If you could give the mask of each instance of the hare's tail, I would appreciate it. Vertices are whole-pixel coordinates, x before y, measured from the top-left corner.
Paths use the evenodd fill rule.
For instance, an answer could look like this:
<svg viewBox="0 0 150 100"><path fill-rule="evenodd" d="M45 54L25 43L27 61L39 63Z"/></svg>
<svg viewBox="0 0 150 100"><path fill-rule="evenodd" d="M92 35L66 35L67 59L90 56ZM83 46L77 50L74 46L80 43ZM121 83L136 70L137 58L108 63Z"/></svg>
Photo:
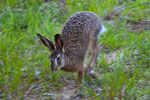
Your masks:
<svg viewBox="0 0 150 100"><path fill-rule="evenodd" d="M100 32L98 33L101 34L102 34L107 31L107 28L103 25L102 24L102 28Z"/></svg>

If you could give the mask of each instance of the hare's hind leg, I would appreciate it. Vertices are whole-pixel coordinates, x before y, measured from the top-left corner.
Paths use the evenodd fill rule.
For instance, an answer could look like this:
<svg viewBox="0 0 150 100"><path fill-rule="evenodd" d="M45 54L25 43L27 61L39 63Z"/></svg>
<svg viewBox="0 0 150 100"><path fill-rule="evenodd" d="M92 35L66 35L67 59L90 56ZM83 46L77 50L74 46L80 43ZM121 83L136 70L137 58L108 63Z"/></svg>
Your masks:
<svg viewBox="0 0 150 100"><path fill-rule="evenodd" d="M99 53L99 49L97 37L96 37L91 40L90 41L89 46L91 50L91 57L89 62L88 65L87 64L85 71L87 75L91 70L92 69L94 68L94 64L95 64Z"/></svg>

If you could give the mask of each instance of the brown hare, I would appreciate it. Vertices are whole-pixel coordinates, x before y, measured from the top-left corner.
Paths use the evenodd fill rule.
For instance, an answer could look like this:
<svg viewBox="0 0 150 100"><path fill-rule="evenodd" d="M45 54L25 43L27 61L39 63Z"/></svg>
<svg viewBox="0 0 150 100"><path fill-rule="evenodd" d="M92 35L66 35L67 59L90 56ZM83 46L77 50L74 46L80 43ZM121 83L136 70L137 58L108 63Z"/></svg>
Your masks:
<svg viewBox="0 0 150 100"><path fill-rule="evenodd" d="M45 46L52 52L50 56L51 70L54 71L60 69L61 69L68 72L78 72L78 81L81 82L82 82L84 74L84 70L85 71L87 75L93 67L95 63L99 53L98 39L97 38L98 34L106 30L104 26L102 24L99 18L95 13L89 12L80 12L76 14L75 14L68 19L63 28L61 34L56 34L55 37L55 46L52 42L52 41L43 36L39 34L37 34L40 39ZM87 66L85 68L85 59L87 54L90 49L91 51L91 58Z"/></svg>

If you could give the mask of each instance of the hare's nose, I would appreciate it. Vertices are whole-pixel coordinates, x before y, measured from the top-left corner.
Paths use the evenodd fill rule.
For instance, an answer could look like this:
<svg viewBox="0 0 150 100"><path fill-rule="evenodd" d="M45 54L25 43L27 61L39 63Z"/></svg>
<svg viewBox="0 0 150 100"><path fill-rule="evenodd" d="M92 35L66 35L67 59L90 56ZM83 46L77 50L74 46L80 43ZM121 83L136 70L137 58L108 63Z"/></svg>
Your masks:
<svg viewBox="0 0 150 100"><path fill-rule="evenodd" d="M51 68L51 71L55 71L55 70L54 66L49 67Z"/></svg>
<svg viewBox="0 0 150 100"><path fill-rule="evenodd" d="M56 66L52 68L51 66L51 70L53 71L57 71L58 69L58 67Z"/></svg>

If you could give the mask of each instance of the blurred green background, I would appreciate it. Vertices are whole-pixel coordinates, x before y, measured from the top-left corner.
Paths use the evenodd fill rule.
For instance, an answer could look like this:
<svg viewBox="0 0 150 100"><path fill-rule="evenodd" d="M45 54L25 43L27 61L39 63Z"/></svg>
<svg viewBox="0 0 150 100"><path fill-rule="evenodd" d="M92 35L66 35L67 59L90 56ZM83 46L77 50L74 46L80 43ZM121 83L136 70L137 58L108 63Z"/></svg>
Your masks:
<svg viewBox="0 0 150 100"><path fill-rule="evenodd" d="M150 100L150 30L150 0L0 0L0 99L11 100L48 100L121 100ZM60 33L64 23L71 15L80 11L91 11L97 13L107 28L107 32L100 37L99 42L102 48L97 61L95 70L98 74L98 78L93 78L89 76L85 77L84 83L81 90L77 83L77 75L61 71L54 72L50 71L48 57L50 53L46 47L39 40L36 35L38 33L42 34L52 40L55 34Z"/></svg>

